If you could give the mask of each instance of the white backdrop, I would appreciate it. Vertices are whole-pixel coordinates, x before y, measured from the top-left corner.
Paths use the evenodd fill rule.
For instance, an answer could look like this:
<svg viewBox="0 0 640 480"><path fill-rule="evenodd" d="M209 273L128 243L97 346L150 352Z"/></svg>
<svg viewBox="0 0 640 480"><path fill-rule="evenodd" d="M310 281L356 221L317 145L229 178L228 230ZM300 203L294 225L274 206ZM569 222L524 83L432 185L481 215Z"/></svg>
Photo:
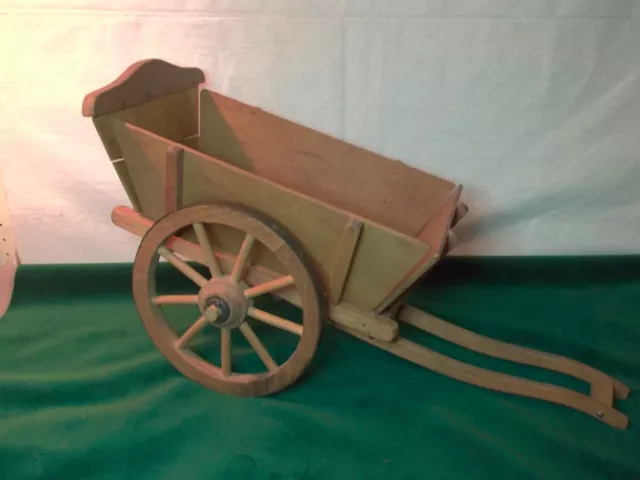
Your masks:
<svg viewBox="0 0 640 480"><path fill-rule="evenodd" d="M203 68L211 79L207 87L463 184L471 212L460 226L458 254L567 254L640 253L640 2L629 0L395 0L166 0L159 2L136 0L1 0L0 5L0 156L22 263L132 261L137 241L110 224L110 209L127 200L90 120L80 115L82 96L116 78L128 65L142 58L158 57L177 64Z"/></svg>

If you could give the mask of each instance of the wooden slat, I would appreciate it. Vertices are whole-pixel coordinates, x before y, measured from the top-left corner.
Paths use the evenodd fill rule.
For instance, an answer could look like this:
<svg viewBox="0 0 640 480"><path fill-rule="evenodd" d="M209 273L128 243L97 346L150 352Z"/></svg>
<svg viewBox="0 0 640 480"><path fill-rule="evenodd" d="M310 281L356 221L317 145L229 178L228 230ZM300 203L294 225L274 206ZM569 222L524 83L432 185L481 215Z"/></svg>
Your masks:
<svg viewBox="0 0 640 480"><path fill-rule="evenodd" d="M372 312L367 312L343 302L338 305L331 306L329 314L331 320L339 326L355 330L368 337L373 338L386 343L395 341L398 337L399 333L398 324L395 320L386 316L378 315Z"/></svg>
<svg viewBox="0 0 640 480"><path fill-rule="evenodd" d="M183 183L183 149L175 145L168 148L166 155L165 192L165 210L167 214L181 208L181 204Z"/></svg>
<svg viewBox="0 0 640 480"><path fill-rule="evenodd" d="M353 260L363 226L362 221L355 219L351 219L348 223L345 228L333 262L333 269L330 280L330 287L329 292L332 303L338 304L342 297L343 291Z"/></svg>
<svg viewBox="0 0 640 480"><path fill-rule="evenodd" d="M453 183L393 159L386 157L252 106L207 90L201 90L201 128L200 149L204 152L268 179L359 216L390 227L410 236L417 235L427 219L431 217L454 187Z"/></svg>
<svg viewBox="0 0 640 480"><path fill-rule="evenodd" d="M302 244L311 256L325 286L329 284L333 262L346 226L352 218L351 214L276 184L251 173L188 148L184 146L184 183L189 187L184 189L183 206L217 200L238 202L262 212L284 225ZM370 221L363 221L363 227L342 299L363 310L372 310L406 275L427 252L428 246L417 240ZM162 213L164 208L162 194L164 183L164 154L172 142L132 125L121 124L117 130L118 140L123 149L137 193L140 199L144 216L155 221ZM216 236L227 235L222 230Z"/></svg>

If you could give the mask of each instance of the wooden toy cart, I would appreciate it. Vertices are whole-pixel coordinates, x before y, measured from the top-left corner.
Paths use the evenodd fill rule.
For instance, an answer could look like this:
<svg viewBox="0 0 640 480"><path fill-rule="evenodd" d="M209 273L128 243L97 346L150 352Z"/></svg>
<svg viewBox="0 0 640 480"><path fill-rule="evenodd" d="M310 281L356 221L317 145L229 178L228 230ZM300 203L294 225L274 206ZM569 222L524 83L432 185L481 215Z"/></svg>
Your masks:
<svg viewBox="0 0 640 480"><path fill-rule="evenodd" d="M460 200L461 186L203 88L205 76L200 69L179 67L153 58L133 64L112 83L85 96L82 115L91 118L133 207L117 206L111 214L114 224L142 238L133 267L133 297L143 324L155 345L183 375L215 391L244 396L268 395L295 383L314 357L324 321L328 320L349 334L428 369L485 388L541 399L574 408L613 426L626 429L628 418L614 408L614 398L626 399L629 389L608 375L570 359L497 341L465 330L405 304L406 293L452 248L452 230L467 210ZM590 395L553 385L493 372L454 360L398 335L398 322L403 322L472 350L499 358L561 372L590 383ZM297 346L287 361L277 364L247 318L297 337ZM194 283L190 294L157 294L156 267L162 257ZM243 336L265 366L263 371L245 374L234 370L232 334ZM220 366L195 354L189 347L200 331L219 330ZM299 308L301 321L283 318L256 307L256 297L272 294ZM197 307L198 315L182 334L174 331L166 320L163 308L178 305Z"/></svg>

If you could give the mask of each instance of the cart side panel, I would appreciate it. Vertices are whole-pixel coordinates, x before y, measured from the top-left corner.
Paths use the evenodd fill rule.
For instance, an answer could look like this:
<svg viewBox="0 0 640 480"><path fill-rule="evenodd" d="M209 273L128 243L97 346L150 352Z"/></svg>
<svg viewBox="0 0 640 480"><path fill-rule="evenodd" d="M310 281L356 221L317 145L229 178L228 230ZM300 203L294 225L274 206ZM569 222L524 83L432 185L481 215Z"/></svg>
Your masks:
<svg viewBox="0 0 640 480"><path fill-rule="evenodd" d="M389 158L235 100L207 90L201 90L201 118L200 151L344 210L394 229L410 236L416 236L454 187L453 183Z"/></svg>
<svg viewBox="0 0 640 480"><path fill-rule="evenodd" d="M216 162L205 156L185 151L184 178L188 183L183 200L185 206L211 200L228 200L238 202L263 211L285 225L305 246L315 262L325 283L329 288L339 247L344 232L352 217L348 213L337 210L291 191L283 189L259 177L243 175L243 172L230 169L222 162ZM344 289L342 300L371 311L394 285L415 265L428 249L426 245L409 237L401 236L389 230L364 222L354 258Z"/></svg>
<svg viewBox="0 0 640 480"><path fill-rule="evenodd" d="M183 196L181 204L185 206L217 200L238 202L261 211L279 221L295 235L311 256L326 286L331 284L331 275L345 228L353 219L352 215L221 161L185 146L183 157L182 188ZM400 234L380 225L365 221L347 280L342 300L366 310L372 310L428 251L429 247L419 240ZM141 203L141 214L154 221L164 214L165 155L176 143L132 125L118 124L115 133L124 154L125 161L131 172L131 179ZM217 243L235 243L234 248L236 252L242 237L234 239L218 239Z"/></svg>

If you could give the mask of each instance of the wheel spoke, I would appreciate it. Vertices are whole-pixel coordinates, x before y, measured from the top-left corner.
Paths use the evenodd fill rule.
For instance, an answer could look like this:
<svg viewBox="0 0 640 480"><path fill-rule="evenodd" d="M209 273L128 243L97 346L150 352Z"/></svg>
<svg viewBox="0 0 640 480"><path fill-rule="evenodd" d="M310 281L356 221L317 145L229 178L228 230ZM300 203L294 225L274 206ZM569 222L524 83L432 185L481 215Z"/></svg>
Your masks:
<svg viewBox="0 0 640 480"><path fill-rule="evenodd" d="M245 298L252 298L266 293L270 293L280 289L294 284L294 278L290 275L272 280L252 287L245 290Z"/></svg>
<svg viewBox="0 0 640 480"><path fill-rule="evenodd" d="M191 267L185 262L177 257L164 246L159 246L157 252L164 258L176 268L180 271L186 276L199 286L202 287L207 281L204 277Z"/></svg>
<svg viewBox="0 0 640 480"><path fill-rule="evenodd" d="M222 276L222 273L205 229L202 223L194 223L193 226L196 235L201 248L204 254L207 265L213 277L218 277Z"/></svg>
<svg viewBox="0 0 640 480"><path fill-rule="evenodd" d="M250 307L248 311L249 316L270 325L281 329L297 335L301 336L304 328L300 325L272 314L265 311Z"/></svg>
<svg viewBox="0 0 640 480"><path fill-rule="evenodd" d="M204 316L201 316L195 323L190 326L184 334L180 337L176 343L176 347L180 349L186 347L191 340L206 326L208 322Z"/></svg>
<svg viewBox="0 0 640 480"><path fill-rule="evenodd" d="M232 275L232 279L237 283L240 281L243 275L255 238L253 235L247 233L241 247L237 258L233 268Z"/></svg>
<svg viewBox="0 0 640 480"><path fill-rule="evenodd" d="M222 327L221 332L221 356L222 376L229 376L231 373L232 364L231 366L231 331Z"/></svg>
<svg viewBox="0 0 640 480"><path fill-rule="evenodd" d="M256 352L265 365L270 371L274 371L277 369L277 365L267 350L257 336L253 330L247 323L242 323L239 328L249 343Z"/></svg>
<svg viewBox="0 0 640 480"><path fill-rule="evenodd" d="M198 304L198 295L160 295L153 298L153 303L157 305L170 304Z"/></svg>

